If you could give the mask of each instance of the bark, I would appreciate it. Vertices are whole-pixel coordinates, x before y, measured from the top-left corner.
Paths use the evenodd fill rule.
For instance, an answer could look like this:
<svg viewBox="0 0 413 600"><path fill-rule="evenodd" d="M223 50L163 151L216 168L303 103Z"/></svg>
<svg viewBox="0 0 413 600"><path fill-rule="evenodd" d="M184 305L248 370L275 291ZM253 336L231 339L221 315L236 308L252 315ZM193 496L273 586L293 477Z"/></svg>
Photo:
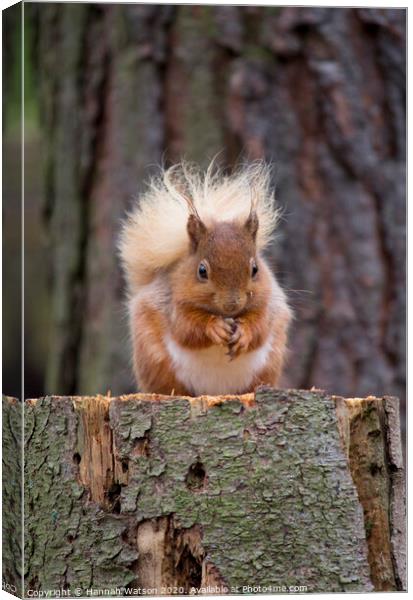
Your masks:
<svg viewBox="0 0 413 600"><path fill-rule="evenodd" d="M22 404L18 400L4 396L2 404L2 572L3 590L13 594L21 596L23 571L22 564L22 461L22 439L23 435L22 420Z"/></svg>
<svg viewBox="0 0 413 600"><path fill-rule="evenodd" d="M122 307L122 284L115 250L120 218L156 164L173 162L183 157L205 164L220 150L219 162L231 168L240 157L263 158L274 162L277 194L284 213L271 259L297 313L291 334L291 359L284 377L285 386L309 388L313 385L343 395L390 394L405 398L405 10L393 9L287 8L218 6L30 5L38 23L38 59L47 153L47 207L54 275L51 348L46 389L48 393L122 393L133 390Z"/></svg>
<svg viewBox="0 0 413 600"><path fill-rule="evenodd" d="M190 592L193 587L210 591L246 592L245 585L281 591L282 586L304 586L310 592L405 590L404 486L397 399L391 398L342 399L317 391L279 391L262 388L255 396L186 398L139 395L117 397L48 397L25 402L25 448L26 590L77 589L84 595L91 589L128 589L157 593Z"/></svg>

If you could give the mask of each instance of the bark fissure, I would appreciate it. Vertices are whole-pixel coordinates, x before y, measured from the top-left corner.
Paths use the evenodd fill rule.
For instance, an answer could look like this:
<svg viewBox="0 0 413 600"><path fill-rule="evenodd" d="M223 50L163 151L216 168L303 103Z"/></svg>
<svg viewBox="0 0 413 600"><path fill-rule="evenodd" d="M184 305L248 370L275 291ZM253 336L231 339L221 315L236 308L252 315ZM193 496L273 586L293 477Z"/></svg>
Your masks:
<svg viewBox="0 0 413 600"><path fill-rule="evenodd" d="M92 6L89 10L85 28L81 54L81 63L77 69L79 77L78 86L78 105L82 113L81 151L79 158L79 196L83 199L81 203L79 257L73 288L78 290L77 304L74 308L75 315L74 322L77 326L73 347L76 357L82 345L84 330L83 318L87 301L88 291L88 285L87 258L89 249L90 229L90 200L97 179L108 133L108 115L110 94L112 58L108 41L107 27L111 27L106 12ZM75 393L80 383L80 364L76 362L76 369L74 370L72 386L68 393Z"/></svg>
<svg viewBox="0 0 413 600"><path fill-rule="evenodd" d="M137 529L138 567L138 581L143 588L150 589L159 594L188 594L211 585L213 564L206 562L205 552L202 546L202 529L197 525L186 528L181 528L176 524L174 514L140 522ZM224 585L223 580L219 581L219 573L215 570L215 585Z"/></svg>
<svg viewBox="0 0 413 600"><path fill-rule="evenodd" d="M395 487L392 477L392 464L389 454L389 430L386 414L386 403L391 405L392 399L385 398L381 399L368 398L347 401L349 425L349 462L352 475L364 513L364 524L369 552L369 561L372 579L376 591L401 590L405 584L399 574L398 559L394 554L394 544L393 519L391 505ZM401 506L404 502L399 498L399 511L403 510ZM396 469L399 473L401 468L400 460Z"/></svg>

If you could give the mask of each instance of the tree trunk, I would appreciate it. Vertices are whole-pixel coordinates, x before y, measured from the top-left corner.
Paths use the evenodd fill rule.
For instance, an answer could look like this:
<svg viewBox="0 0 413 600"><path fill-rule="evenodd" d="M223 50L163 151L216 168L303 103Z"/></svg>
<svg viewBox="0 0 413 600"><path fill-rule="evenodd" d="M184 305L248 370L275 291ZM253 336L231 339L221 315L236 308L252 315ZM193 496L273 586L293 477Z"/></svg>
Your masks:
<svg viewBox="0 0 413 600"><path fill-rule="evenodd" d="M278 200L285 211L272 257L278 277L286 288L297 315L291 333L291 359L283 379L286 386L309 388L315 386L344 395L390 394L405 398L405 10L271 7L53 4L28 6L38 27L38 60L47 150L47 211L54 268L53 317L47 384L47 393L122 393L133 390L122 307L123 285L115 250L120 218L156 164L187 158L205 165L220 150L219 162L232 167L239 157L264 158L274 163Z"/></svg>
<svg viewBox="0 0 413 600"><path fill-rule="evenodd" d="M391 398L342 399L316 391L279 391L262 388L255 396L183 398L142 395L118 397L49 397L25 402L25 554L26 590L69 589L85 596L88 590L126 588L154 593L190 592L193 587L211 591L280 591L284 589L317 592L384 590L405 590L404 486L397 399Z"/></svg>

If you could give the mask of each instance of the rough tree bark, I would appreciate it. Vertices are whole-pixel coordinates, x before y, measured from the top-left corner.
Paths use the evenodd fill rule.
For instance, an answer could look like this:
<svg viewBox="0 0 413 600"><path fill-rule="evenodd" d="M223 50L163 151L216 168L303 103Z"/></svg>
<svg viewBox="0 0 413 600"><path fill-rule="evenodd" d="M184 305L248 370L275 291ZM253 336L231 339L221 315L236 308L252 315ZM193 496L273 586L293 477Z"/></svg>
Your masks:
<svg viewBox="0 0 413 600"><path fill-rule="evenodd" d="M166 592L174 588L187 593L198 587L244 591L243 586L273 587L304 586L310 592L393 590L405 588L404 487L397 399L391 398L342 399L317 391L279 391L263 388L254 395L227 397L176 398L141 395L118 397L49 397L25 402L25 556L26 590L78 590L126 588Z"/></svg>
<svg viewBox="0 0 413 600"><path fill-rule="evenodd" d="M47 385L48 393L132 392L122 310L122 285L115 250L120 217L156 163L187 158L204 164L221 149L221 163L232 166L240 156L273 160L279 200L285 215L278 232L278 244L272 252L275 268L288 291L297 316L291 334L291 360L285 374L285 386L309 388L313 385L343 395L393 394L405 399L405 10L361 9L122 5L31 5L27 10L37 24L38 60L46 143L47 207L55 274L52 336Z"/></svg>
<svg viewBox="0 0 413 600"><path fill-rule="evenodd" d="M9 397L3 397L2 408L2 578L4 590L21 596L23 571L22 548L22 447L23 434L22 405L20 401Z"/></svg>

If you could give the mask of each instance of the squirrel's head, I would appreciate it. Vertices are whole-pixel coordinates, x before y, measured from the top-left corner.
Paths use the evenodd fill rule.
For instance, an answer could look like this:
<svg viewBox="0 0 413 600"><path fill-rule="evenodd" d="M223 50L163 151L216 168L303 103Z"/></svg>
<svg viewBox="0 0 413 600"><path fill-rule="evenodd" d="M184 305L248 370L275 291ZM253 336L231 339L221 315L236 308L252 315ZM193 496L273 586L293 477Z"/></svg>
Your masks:
<svg viewBox="0 0 413 600"><path fill-rule="evenodd" d="M190 214L187 224L187 228L190 244L190 254L188 265L191 271L189 275L192 281L191 292L196 304L206 309L226 317L234 317L238 315L252 303L254 299L255 289L260 279L260 260L257 254L256 239L259 223L255 210L251 209L249 216L244 222L233 221L229 222L216 222L207 227L197 214Z"/></svg>

